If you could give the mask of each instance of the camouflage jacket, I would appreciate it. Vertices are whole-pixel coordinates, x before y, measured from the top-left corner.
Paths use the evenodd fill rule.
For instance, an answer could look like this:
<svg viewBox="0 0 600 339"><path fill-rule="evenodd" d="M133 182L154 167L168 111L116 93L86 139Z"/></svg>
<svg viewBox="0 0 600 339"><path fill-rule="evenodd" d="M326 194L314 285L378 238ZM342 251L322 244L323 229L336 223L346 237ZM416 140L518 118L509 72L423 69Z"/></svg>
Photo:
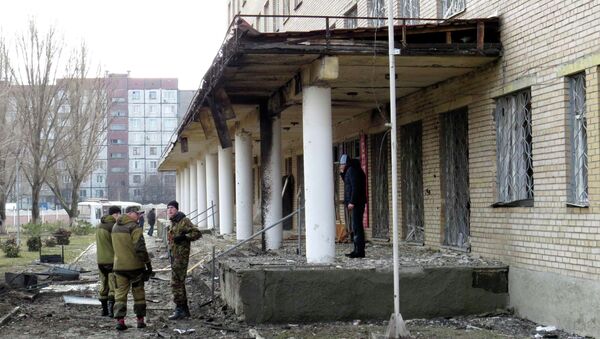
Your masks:
<svg viewBox="0 0 600 339"><path fill-rule="evenodd" d="M179 247L187 247L189 250L190 242L199 239L202 235L199 229L192 223L190 219L186 217L184 213L179 212L171 218L170 217L171 223L168 233L168 238L169 246L173 251ZM185 235L188 240L178 244L174 242L174 238L180 235Z"/></svg>
<svg viewBox="0 0 600 339"><path fill-rule="evenodd" d="M138 227L137 223L126 215L119 217L112 230L112 241L114 252L114 271L130 271L144 269L146 264L150 262L150 259L146 247L142 229Z"/></svg>
<svg viewBox="0 0 600 339"><path fill-rule="evenodd" d="M115 218L111 215L106 215L101 218L101 222L97 226L96 236L97 256L97 262L99 265L108 264L113 264L114 258L114 253L111 236L113 226L116 222Z"/></svg>

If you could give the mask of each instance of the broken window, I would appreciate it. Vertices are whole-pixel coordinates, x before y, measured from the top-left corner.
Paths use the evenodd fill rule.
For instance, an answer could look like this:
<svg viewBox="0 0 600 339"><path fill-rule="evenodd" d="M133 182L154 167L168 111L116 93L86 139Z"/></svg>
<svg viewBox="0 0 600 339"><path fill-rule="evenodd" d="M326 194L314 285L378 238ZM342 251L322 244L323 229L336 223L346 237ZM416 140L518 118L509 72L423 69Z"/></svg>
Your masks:
<svg viewBox="0 0 600 339"><path fill-rule="evenodd" d="M463 11L466 9L466 0L440 0L440 5L441 17L445 19L450 17Z"/></svg>
<svg viewBox="0 0 600 339"><path fill-rule="evenodd" d="M368 16L373 19L369 19L369 26L375 27L379 27L385 25L385 19L386 14L385 9L385 0L368 0L367 6L368 8Z"/></svg>
<svg viewBox="0 0 600 339"><path fill-rule="evenodd" d="M418 121L401 127L400 135L401 147L401 186L402 208L403 229L406 241L422 244L424 243L424 209L423 186L422 163L422 122Z"/></svg>
<svg viewBox="0 0 600 339"><path fill-rule="evenodd" d="M570 125L571 143L571 152L572 156L571 163L571 179L569 203L580 206L588 206L588 163L587 140L586 98L586 86L585 73L580 73L572 76L568 77L569 89L569 114L568 121Z"/></svg>
<svg viewBox="0 0 600 339"><path fill-rule="evenodd" d="M343 15L345 16L344 23L344 27L347 28L356 28L358 25L358 21L356 18L358 15L357 5L355 5Z"/></svg>
<svg viewBox="0 0 600 339"><path fill-rule="evenodd" d="M504 205L511 204L532 206L534 194L532 155L531 101L531 94L529 89L501 97L496 100L496 107L495 111L497 142L497 177L498 205Z"/></svg>
<svg viewBox="0 0 600 339"><path fill-rule="evenodd" d="M419 0L400 0L398 3L398 11L399 17L404 18L418 18L420 15L420 9ZM419 20L407 20L405 24L417 24Z"/></svg>

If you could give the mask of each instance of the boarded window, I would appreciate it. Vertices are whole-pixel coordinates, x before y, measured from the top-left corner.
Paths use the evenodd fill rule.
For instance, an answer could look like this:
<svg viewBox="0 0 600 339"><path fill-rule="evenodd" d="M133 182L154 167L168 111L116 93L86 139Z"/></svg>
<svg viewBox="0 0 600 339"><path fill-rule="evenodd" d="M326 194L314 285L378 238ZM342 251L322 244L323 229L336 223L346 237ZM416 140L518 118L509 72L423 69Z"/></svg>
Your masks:
<svg viewBox="0 0 600 339"><path fill-rule="evenodd" d="M468 120L468 114L466 109L455 110L441 115L442 130L441 135L441 156L442 188L444 203L444 245L465 249L469 249L470 228L469 224L470 208L469 179Z"/></svg>
<svg viewBox="0 0 600 339"><path fill-rule="evenodd" d="M400 131L401 147L401 175L402 209L403 228L406 241L424 244L424 208L423 191L422 168L422 123L420 121L411 124L402 126Z"/></svg>
<svg viewBox="0 0 600 339"><path fill-rule="evenodd" d="M586 103L586 86L585 73L579 73L568 78L569 88L569 119L571 139L571 151L572 156L570 165L571 179L569 203L577 205L588 206L588 161Z"/></svg>
<svg viewBox="0 0 600 339"><path fill-rule="evenodd" d="M498 202L503 205L517 203L533 206L534 190L532 156L531 98L530 90L528 89L513 94L497 98L495 111L497 142L497 180Z"/></svg>
<svg viewBox="0 0 600 339"><path fill-rule="evenodd" d="M466 0L440 0L440 12L442 18L449 18L456 14L460 13L466 9Z"/></svg>

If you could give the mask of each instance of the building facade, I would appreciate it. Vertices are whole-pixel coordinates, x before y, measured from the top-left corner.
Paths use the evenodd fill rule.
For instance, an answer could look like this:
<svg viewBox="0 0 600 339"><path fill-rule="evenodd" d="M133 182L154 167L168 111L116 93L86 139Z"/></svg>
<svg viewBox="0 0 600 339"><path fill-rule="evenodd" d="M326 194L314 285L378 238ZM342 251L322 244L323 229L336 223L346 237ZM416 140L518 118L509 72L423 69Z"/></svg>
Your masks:
<svg viewBox="0 0 600 339"><path fill-rule="evenodd" d="M401 236L405 241L434 248L449 248L503 261L510 265L509 288L511 305L518 314L537 322L556 325L583 334L600 335L597 313L600 285L600 174L599 170L600 46L600 2L547 0L543 1L421 0L393 2L398 25L407 24L408 38L400 44L401 35L395 39L402 52L397 58L397 86L398 154L399 207ZM352 60L320 58L319 62L290 52L285 57L265 47L262 60L254 60L249 52L229 67L248 67L245 81L273 87L271 94L258 93L258 89L245 87L246 95L236 98L239 80L227 72L221 75L241 128L229 129L236 146L245 147L244 139L260 139L261 146L252 144L251 153L259 157L265 150L271 159L250 161L253 170L284 176L288 171L296 177L296 189L311 193L307 186L314 185L314 153L307 152L307 138L313 137L320 125L307 125L307 107L315 108L315 95L331 105L312 120L331 115L334 121L323 120L321 125L331 124L330 150L321 149L332 162L342 151L362 160L369 180L368 237L389 240L391 216L389 139L386 94L387 88L377 86L386 75L384 58L377 60L377 46L372 42L362 47L372 55ZM286 39L285 32L316 30L311 37L328 34L367 39L359 33L345 29L385 26L386 1L371 0L315 1L242 1L233 0L228 3L230 20L237 13L251 15L243 18L267 40L282 49L287 47L271 34L278 32ZM199 156L191 159L175 146L160 165L178 171L178 197L195 207L197 192L187 190L190 182L200 182L201 166L208 172L214 157L223 153L217 144L199 143ZM429 54L411 55L411 44L425 43L440 49L445 45L458 49L481 44L481 56L485 55L487 39L491 33L488 18L498 18L497 34L503 50L500 56L474 66L473 59L457 59ZM204 125L204 106L198 104L186 113L189 128L177 131L190 140L199 130L192 127L197 120ZM282 137L282 148L264 148L264 128L273 128L272 138ZM204 139L221 137L220 146L226 148L225 129L215 120L213 135L204 131ZM280 118L269 125L253 112L274 108ZM249 111L247 104L251 96L271 98L269 103ZM448 19L466 20L465 27L443 31ZM346 16L346 18L295 18L286 15ZM269 175L261 175L261 185L254 179L254 192L259 192ZM477 23L477 34L467 33L469 19ZM269 74L256 71L273 59ZM324 55L334 54L336 45L323 46ZM426 35L436 30L431 23L442 29L442 36ZM298 67L284 78L285 65ZM273 198L252 196L254 204ZM274 153L281 155L279 164L270 163ZM341 106L355 103L352 111L342 111ZM273 181L267 192L282 190ZM307 216L319 208L306 205ZM377 43L386 43L386 35L377 37ZM260 46L260 40L243 46ZM260 131L251 130L260 120ZM371 96L371 103L357 100ZM322 217L329 220L329 212L324 210ZM260 13L282 17L259 17ZM202 179L208 189L210 177ZM280 88L291 90L279 96ZM319 193L328 194L324 184ZM336 71L334 77L327 66Z"/></svg>

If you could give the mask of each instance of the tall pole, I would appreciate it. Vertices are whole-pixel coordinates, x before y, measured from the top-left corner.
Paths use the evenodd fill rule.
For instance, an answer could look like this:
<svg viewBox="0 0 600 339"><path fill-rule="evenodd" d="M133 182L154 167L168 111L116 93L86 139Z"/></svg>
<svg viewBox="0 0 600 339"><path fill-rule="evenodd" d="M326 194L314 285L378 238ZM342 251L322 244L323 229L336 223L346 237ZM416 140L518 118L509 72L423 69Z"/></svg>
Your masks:
<svg viewBox="0 0 600 339"><path fill-rule="evenodd" d="M18 158L17 157L16 166L16 176L15 174L16 186L15 192L16 194L16 213L17 217L16 221L17 235L17 245L21 244L20 243L20 204L21 206L20 187L19 163L19 162Z"/></svg>
<svg viewBox="0 0 600 339"><path fill-rule="evenodd" d="M393 269L394 289L394 313L391 318L388 330L389 336L394 338L407 337L410 335L406 328L400 312L399 262L398 253L398 203L397 194L398 190L397 185L397 142L396 103L396 84L395 61L396 50L395 45L393 11L393 0L388 0L387 12L388 16L389 75L390 99L390 115L392 128L391 133L391 151L392 173L392 205L393 241L393 261L394 265Z"/></svg>

